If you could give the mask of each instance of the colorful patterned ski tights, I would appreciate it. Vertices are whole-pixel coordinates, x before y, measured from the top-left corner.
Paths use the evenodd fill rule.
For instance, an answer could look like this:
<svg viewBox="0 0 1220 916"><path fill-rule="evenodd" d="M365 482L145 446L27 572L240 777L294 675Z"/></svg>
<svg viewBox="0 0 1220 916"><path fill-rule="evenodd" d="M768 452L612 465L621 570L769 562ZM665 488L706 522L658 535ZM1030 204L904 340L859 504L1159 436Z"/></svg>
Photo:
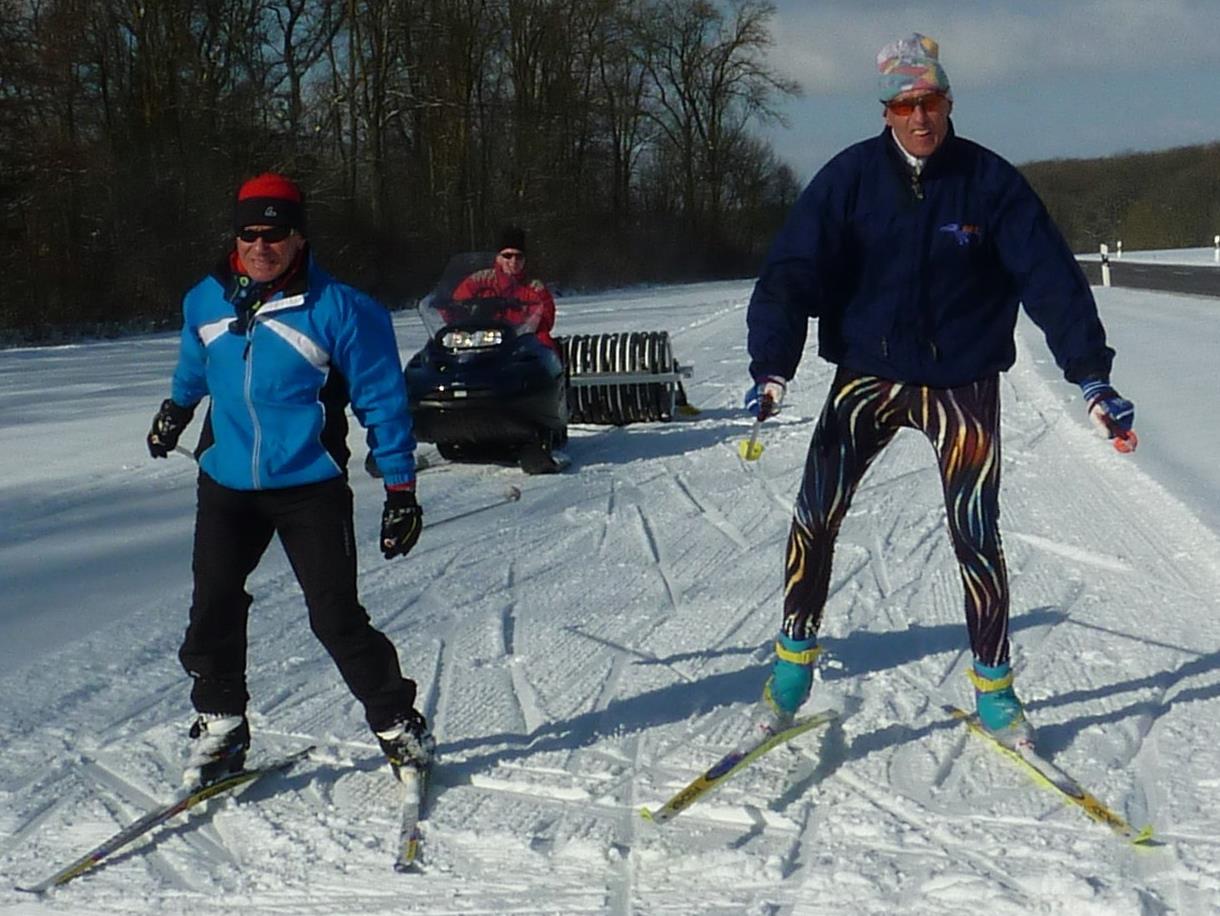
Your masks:
<svg viewBox="0 0 1220 916"><path fill-rule="evenodd" d="M920 430L931 442L937 455L950 532L964 588L966 618L973 654L987 666L1008 661L1009 598L1006 568L998 529L1000 465L998 375L964 386L944 390L900 383L839 368L812 439L787 546L783 632L792 639L809 639L817 634L828 592L834 543L854 493L870 464L903 426Z"/></svg>

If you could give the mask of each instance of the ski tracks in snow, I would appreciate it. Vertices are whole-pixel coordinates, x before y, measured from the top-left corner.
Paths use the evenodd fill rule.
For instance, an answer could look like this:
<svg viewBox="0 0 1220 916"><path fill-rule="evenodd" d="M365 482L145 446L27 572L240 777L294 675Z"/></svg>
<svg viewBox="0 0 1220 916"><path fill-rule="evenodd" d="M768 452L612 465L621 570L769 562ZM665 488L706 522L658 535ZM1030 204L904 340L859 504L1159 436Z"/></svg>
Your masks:
<svg viewBox="0 0 1220 916"><path fill-rule="evenodd" d="M810 707L840 706L844 721L773 752L663 829L643 824L637 806L662 800L738 742L763 683L782 604L784 546L809 437L832 371L809 352L759 462L741 462L734 447L748 427L738 406L746 362L740 327L747 284L669 290L666 316L678 358L697 367L688 391L704 415L668 425L574 431L567 474L523 480L521 503L428 531L408 559L387 564L362 552L362 597L376 624L392 637L442 747L435 795L426 826L425 872L403 880L389 872L395 791L359 710L309 632L290 571L274 560L258 579L250 645L255 748L317 740L321 750L266 794L236 801L65 889L65 905L106 915L129 912L128 887L168 908L217 913L234 901L254 913L543 912L891 912L897 900L912 913L1195 913L1220 907L1215 817L1220 791L1204 723L1220 716L1217 540L1065 413L1064 398L1022 363L1004 377L1003 531L1012 584L1012 635L1020 691L1051 755L1118 811L1155 823L1167 845L1135 854L1035 785L940 714L940 703L970 701L961 591L930 446L916 434L900 435L865 477L841 531L822 633L824 654ZM63 725L30 724L26 738L65 762L38 771L33 750L3 765L0 855L24 877L132 816L177 775L187 690L172 658L184 614L158 610L133 627L63 651L65 685L47 693ZM483 487L515 472L456 465L422 479L429 514L475 503ZM615 328L653 305L624 299L582 318L579 304L564 303L563 323L573 334ZM360 531L375 531L381 484L355 476ZM82 751L72 741L84 720L98 743Z"/></svg>

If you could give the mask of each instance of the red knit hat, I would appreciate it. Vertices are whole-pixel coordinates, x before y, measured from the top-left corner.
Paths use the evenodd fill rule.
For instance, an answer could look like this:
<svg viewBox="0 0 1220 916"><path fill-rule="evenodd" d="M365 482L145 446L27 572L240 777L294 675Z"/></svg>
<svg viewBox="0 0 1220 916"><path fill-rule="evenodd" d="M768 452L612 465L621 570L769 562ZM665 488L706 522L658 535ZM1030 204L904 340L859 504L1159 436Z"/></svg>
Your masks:
<svg viewBox="0 0 1220 916"><path fill-rule="evenodd" d="M305 228L305 215L303 194L297 184L282 175L268 172L249 179L239 188L235 206L234 229L238 230L251 225L289 226L304 234Z"/></svg>

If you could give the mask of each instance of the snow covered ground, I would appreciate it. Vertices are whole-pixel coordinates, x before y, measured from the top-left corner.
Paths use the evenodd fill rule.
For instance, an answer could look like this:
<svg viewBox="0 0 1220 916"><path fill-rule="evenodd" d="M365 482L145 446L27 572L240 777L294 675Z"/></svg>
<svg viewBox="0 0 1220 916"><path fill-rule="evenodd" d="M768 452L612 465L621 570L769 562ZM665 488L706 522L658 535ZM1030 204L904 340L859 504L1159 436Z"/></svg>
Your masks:
<svg viewBox="0 0 1220 916"><path fill-rule="evenodd" d="M1110 244L1109 255L1112 261L1119 260L1137 263L1155 263L1192 266L1220 266L1220 261L1217 260L1214 247L1207 247L1184 249L1168 249L1124 252L1120 256L1116 244ZM1100 252L1079 255L1080 260L1100 261Z"/></svg>
<svg viewBox="0 0 1220 916"><path fill-rule="evenodd" d="M1155 824L1160 846L1135 850L1066 806L939 712L942 702L969 702L961 595L930 448L916 433L901 434L870 472L843 527L825 626L823 663L809 708L842 708L842 725L798 739L661 829L640 820L638 806L658 804L743 736L779 620L783 544L807 442L832 371L810 351L757 464L740 461L747 282L650 289L560 300L561 332L669 329L678 358L696 367L688 391L701 416L668 425L573 429L566 475L530 479L506 467L436 467L420 475L421 500L432 523L495 499L512 483L524 489L522 501L429 530L409 559L386 563L375 549L380 483L355 472L364 602L418 682L444 757L425 838L426 873L392 874L395 790L357 708L308 630L299 591L277 547L254 576L250 661L254 755L319 744L307 763L180 822L42 900L12 890L52 872L174 790L190 714L186 680L174 659L189 600L194 467L186 459L149 460L142 440L173 368L174 336L0 352L0 872L0 913L368 914L465 913L1202 914L1220 911L1220 498L1214 364L1220 345L1220 301L1117 289L1096 291L1119 357L1113 380L1136 404L1141 451L1123 458L1088 430L1078 390L1059 379L1038 332L1022 322L1018 364L1004 376L1004 540L1011 573L1018 683L1047 753L1133 822ZM422 343L419 319L406 312L396 322L404 356Z"/></svg>

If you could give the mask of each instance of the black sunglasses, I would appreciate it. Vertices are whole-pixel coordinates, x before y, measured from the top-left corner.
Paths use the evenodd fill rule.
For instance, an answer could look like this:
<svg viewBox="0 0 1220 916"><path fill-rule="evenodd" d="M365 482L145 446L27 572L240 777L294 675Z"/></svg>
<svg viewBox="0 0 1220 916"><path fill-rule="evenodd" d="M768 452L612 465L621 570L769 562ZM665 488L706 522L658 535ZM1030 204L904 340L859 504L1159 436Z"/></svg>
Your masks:
<svg viewBox="0 0 1220 916"><path fill-rule="evenodd" d="M499 256L507 260L524 260L526 255L522 252L516 251L500 251Z"/></svg>
<svg viewBox="0 0 1220 916"><path fill-rule="evenodd" d="M253 229L247 228L237 231L237 238L246 243L253 243L259 239L271 244L283 241L294 231L291 227L278 226L265 229Z"/></svg>

